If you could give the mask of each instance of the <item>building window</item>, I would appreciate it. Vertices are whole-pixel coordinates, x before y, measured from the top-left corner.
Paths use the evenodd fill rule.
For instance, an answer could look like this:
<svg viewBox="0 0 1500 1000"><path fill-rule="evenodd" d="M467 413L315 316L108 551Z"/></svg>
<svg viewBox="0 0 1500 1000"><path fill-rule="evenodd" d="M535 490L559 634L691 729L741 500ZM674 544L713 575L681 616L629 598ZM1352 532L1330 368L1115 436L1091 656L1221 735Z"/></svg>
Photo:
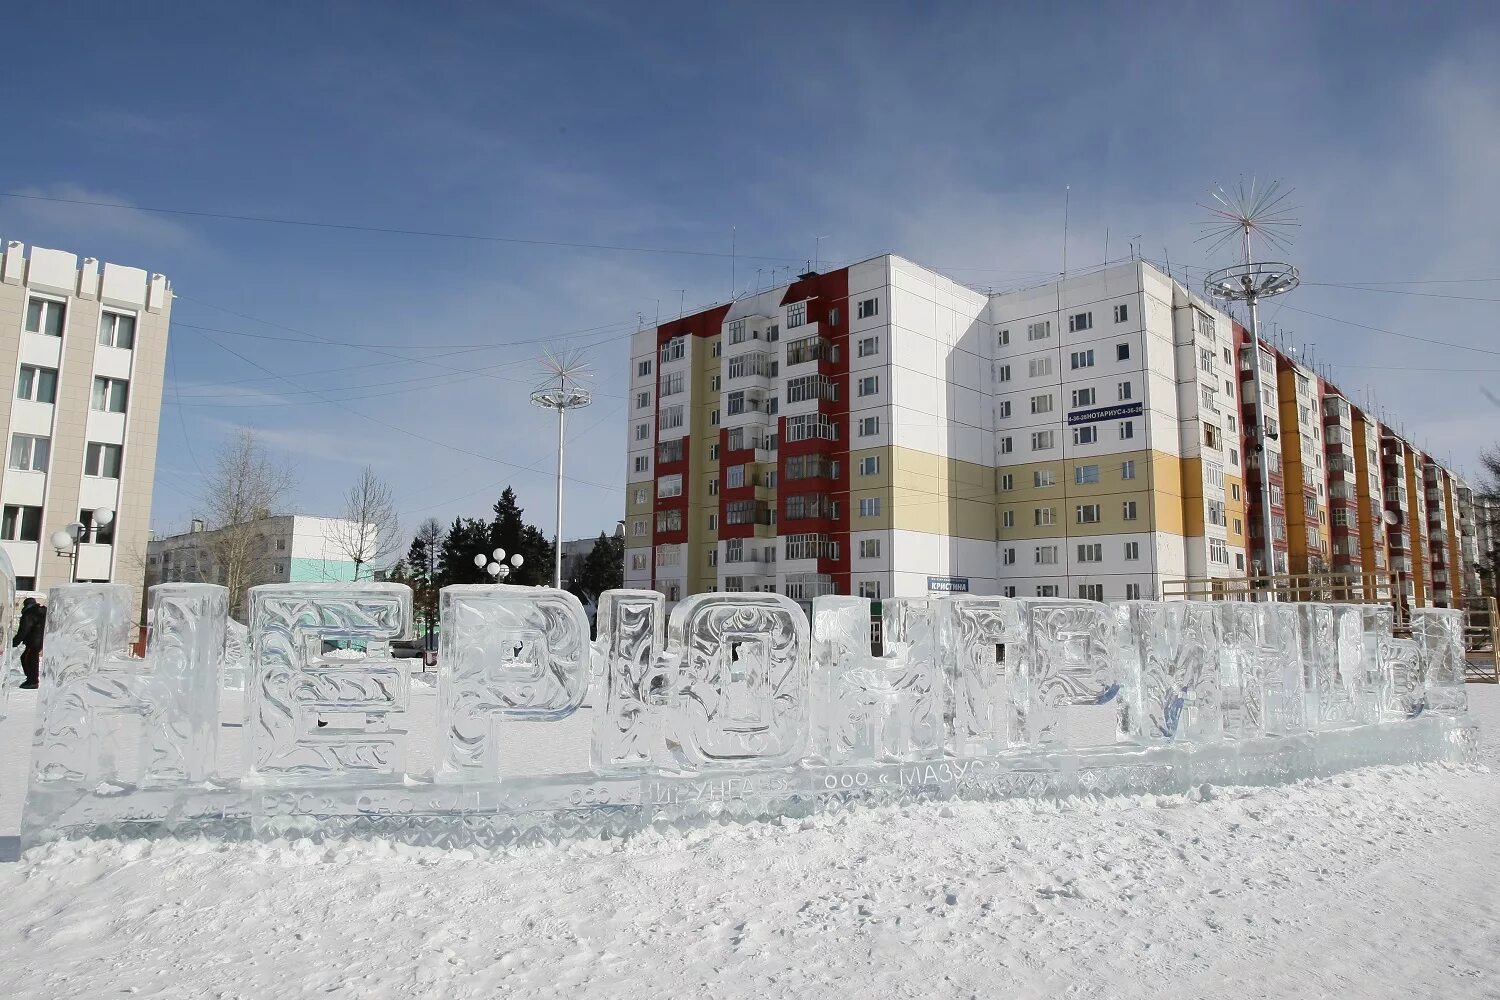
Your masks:
<svg viewBox="0 0 1500 1000"><path fill-rule="evenodd" d="M860 558L879 558L881 553L881 544L879 539L862 539L859 544L859 554Z"/></svg>
<svg viewBox="0 0 1500 1000"><path fill-rule="evenodd" d="M636 396L635 405L637 409L647 409L651 404L651 392L639 392Z"/></svg>
<svg viewBox="0 0 1500 1000"><path fill-rule="evenodd" d="M684 404L677 404L660 411L659 420L660 429L664 431L682 427L684 423Z"/></svg>
<svg viewBox="0 0 1500 1000"><path fill-rule="evenodd" d="M633 466L634 472L639 473L648 471L649 467L649 458L646 456L635 456Z"/></svg>
<svg viewBox="0 0 1500 1000"><path fill-rule="evenodd" d="M1137 561L1139 558L1139 542L1124 542L1124 559L1128 561Z"/></svg>
<svg viewBox="0 0 1500 1000"><path fill-rule="evenodd" d="M836 326L840 323L841 310L837 307L829 309L827 316L827 322L829 326Z"/></svg>
<svg viewBox="0 0 1500 1000"><path fill-rule="evenodd" d="M1078 595L1079 599L1103 602L1104 598L1102 584L1080 584L1078 588Z"/></svg>
<svg viewBox="0 0 1500 1000"><path fill-rule="evenodd" d="M1002 592L1004 597L1013 599L1016 597L1017 589L1015 586L1004 586Z"/></svg>
<svg viewBox="0 0 1500 1000"><path fill-rule="evenodd" d="M720 358L722 351L722 343L720 339L715 338L711 347L711 358Z"/></svg>
<svg viewBox="0 0 1500 1000"><path fill-rule="evenodd" d="M1081 563L1102 561L1102 543L1082 543L1077 546L1077 561Z"/></svg>
<svg viewBox="0 0 1500 1000"><path fill-rule="evenodd" d="M96 376L94 380L92 406L93 410L106 412L125 413L128 395L128 382L124 380Z"/></svg>
<svg viewBox="0 0 1500 1000"><path fill-rule="evenodd" d="M1058 596L1058 587L1054 584L1040 584L1036 586L1035 591L1037 597L1054 598Z"/></svg>
<svg viewBox="0 0 1500 1000"><path fill-rule="evenodd" d="M1008 436L1000 438L998 450L1000 454L1010 454L1013 450L1013 439Z"/></svg>
<svg viewBox="0 0 1500 1000"><path fill-rule="evenodd" d="M1119 304L1114 306L1114 323L1126 322L1129 319L1128 304Z"/></svg>
<svg viewBox="0 0 1500 1000"><path fill-rule="evenodd" d="M1092 328L1092 315L1091 311L1071 315L1069 319L1069 332L1075 332L1087 331Z"/></svg>
<svg viewBox="0 0 1500 1000"><path fill-rule="evenodd" d="M106 478L116 479L120 477L122 454L122 445L88 442L86 452L85 475Z"/></svg>
<svg viewBox="0 0 1500 1000"><path fill-rule="evenodd" d="M859 302L857 306L857 318L861 319L879 315L879 302L878 298L869 298Z"/></svg>
<svg viewBox="0 0 1500 1000"><path fill-rule="evenodd" d="M685 356L686 336L680 336L669 339L660 349L660 361L664 364L668 362L681 359Z"/></svg>
<svg viewBox="0 0 1500 1000"><path fill-rule="evenodd" d="M113 544L115 531L119 518L112 518L108 524L99 524L95 522L93 509L80 509L78 519L84 526L84 538L90 537L91 528L93 541L98 544Z"/></svg>
<svg viewBox="0 0 1500 1000"><path fill-rule="evenodd" d="M1126 361L1130 359L1130 345L1127 343L1119 343L1117 346L1117 361Z"/></svg>
<svg viewBox="0 0 1500 1000"><path fill-rule="evenodd" d="M879 474L879 456L868 456L861 459L859 466L859 475L864 476L870 476Z"/></svg>
<svg viewBox="0 0 1500 1000"><path fill-rule="evenodd" d="M1008 566L1014 564L1016 560L1016 549L1007 547L1002 550L1002 565Z"/></svg>
<svg viewBox="0 0 1500 1000"><path fill-rule="evenodd" d="M1204 422L1203 426L1204 447L1218 449L1220 446L1220 433L1217 427L1209 423Z"/></svg>
<svg viewBox="0 0 1500 1000"><path fill-rule="evenodd" d="M1031 436L1031 447L1033 451L1050 449L1054 446L1055 436L1052 430L1033 432Z"/></svg>
<svg viewBox="0 0 1500 1000"><path fill-rule="evenodd" d="M1075 408L1093 406L1096 400L1096 391L1094 387L1072 390L1072 407Z"/></svg>
<svg viewBox="0 0 1500 1000"><path fill-rule="evenodd" d="M786 417L785 433L787 442L794 442L811 439L839 440L837 425L824 412Z"/></svg>
<svg viewBox="0 0 1500 1000"><path fill-rule="evenodd" d="M997 407L997 417L1000 419L1005 419L1010 417L1012 412L1011 407L1011 402L1007 400L999 403Z"/></svg>
<svg viewBox="0 0 1500 1000"><path fill-rule="evenodd" d="M1071 368L1075 370L1094 366L1094 351L1090 349L1088 350L1072 352L1070 358Z"/></svg>
<svg viewBox="0 0 1500 1000"><path fill-rule="evenodd" d="M649 492L647 487L636 487L633 491L633 504L637 506L647 503L649 499Z"/></svg>
<svg viewBox="0 0 1500 1000"><path fill-rule="evenodd" d="M1000 479L1000 491L1010 491L1014 489L1013 480L1013 475L1008 473L1002 475Z"/></svg>
<svg viewBox="0 0 1500 1000"><path fill-rule="evenodd" d="M858 432L861 437L875 436L879 434L880 425L878 416L862 417L858 425Z"/></svg>
<svg viewBox="0 0 1500 1000"><path fill-rule="evenodd" d="M1003 347L1009 345L1010 341L1010 332L1007 328L1002 330L998 331L997 338L997 346Z"/></svg>
<svg viewBox="0 0 1500 1000"><path fill-rule="evenodd" d="M1100 520L1100 505L1096 504L1087 504L1076 506L1076 522L1079 524L1087 524L1098 523Z"/></svg>
<svg viewBox="0 0 1500 1000"><path fill-rule="evenodd" d="M716 477L709 480L708 492L710 496L715 496L719 495L720 484L720 480Z"/></svg>
<svg viewBox="0 0 1500 1000"><path fill-rule="evenodd" d="M860 518L879 517L881 507L879 498L861 498L859 501L859 514Z"/></svg>
<svg viewBox="0 0 1500 1000"><path fill-rule="evenodd" d="M633 571L642 571L647 569L647 557L645 553L632 553L631 567Z"/></svg>
<svg viewBox="0 0 1500 1000"><path fill-rule="evenodd" d="M787 306L787 315L786 326L791 329L805 325L807 314L807 306L805 301Z"/></svg>
<svg viewBox="0 0 1500 1000"><path fill-rule="evenodd" d="M1052 469L1044 469L1040 470L1035 470L1033 474L1033 484L1034 488L1046 488L1055 486L1056 482L1056 472Z"/></svg>
<svg viewBox="0 0 1500 1000"><path fill-rule="evenodd" d="M1053 398L1051 394L1044 394L1042 395L1032 396L1030 400L1031 414L1038 414L1051 412L1053 408Z"/></svg>
<svg viewBox="0 0 1500 1000"><path fill-rule="evenodd" d="M658 533L679 531L682 529L682 510L669 510L657 513L655 529Z"/></svg>
<svg viewBox="0 0 1500 1000"><path fill-rule="evenodd" d="M50 438L16 433L12 438L10 453L9 468L21 471L47 472L50 453Z"/></svg>
<svg viewBox="0 0 1500 1000"><path fill-rule="evenodd" d="M27 365L22 365L19 370L17 385L17 398L44 403L56 403L57 373L56 369Z"/></svg>
<svg viewBox="0 0 1500 1000"><path fill-rule="evenodd" d="M1226 544L1224 540L1216 538L1209 538L1209 561L1218 565L1228 565L1228 552Z"/></svg>
<svg viewBox="0 0 1500 1000"><path fill-rule="evenodd" d="M632 537L643 537L646 533L646 521L643 519L637 519L632 522Z"/></svg>
<svg viewBox="0 0 1500 1000"><path fill-rule="evenodd" d="M1119 427L1119 435L1120 439L1132 439L1134 422L1130 420L1122 421Z"/></svg>
<svg viewBox="0 0 1500 1000"><path fill-rule="evenodd" d="M25 325L25 331L61 338L64 326L65 304L61 302L33 297L28 302Z"/></svg>
<svg viewBox="0 0 1500 1000"><path fill-rule="evenodd" d="M1034 526L1051 526L1055 524L1055 509L1051 507L1034 508Z"/></svg>
<svg viewBox="0 0 1500 1000"><path fill-rule="evenodd" d="M728 468L726 478L726 487L731 489L742 488L745 484L745 465L735 465Z"/></svg>
<svg viewBox="0 0 1500 1000"><path fill-rule="evenodd" d="M879 340L878 336L869 336L861 339L858 344L857 351L857 356L862 357L875 356L879 350Z"/></svg>
<svg viewBox="0 0 1500 1000"><path fill-rule="evenodd" d="M1051 375L1053 371L1052 358L1049 354L1045 356L1031 359L1028 364L1029 376L1033 378L1042 377Z"/></svg>
<svg viewBox="0 0 1500 1000"><path fill-rule="evenodd" d="M721 390L722 383L721 380L721 376L716 374L710 377L710 383L709 387L711 392L717 392Z"/></svg>
<svg viewBox="0 0 1500 1000"><path fill-rule="evenodd" d="M1132 383L1129 381L1124 381L1117 384L1118 398L1123 401L1132 399Z"/></svg>
<svg viewBox="0 0 1500 1000"><path fill-rule="evenodd" d="M40 541L42 514L42 508L38 506L5 505L3 512L3 525L0 525L0 535L4 540L36 542Z"/></svg>
<svg viewBox="0 0 1500 1000"><path fill-rule="evenodd" d="M1050 320L1045 320L1039 322L1028 324L1028 341L1036 341L1049 338L1051 333L1050 326Z"/></svg>
<svg viewBox="0 0 1500 1000"><path fill-rule="evenodd" d="M859 597L873 600L881 600L880 585L877 581L861 581L859 584Z"/></svg>
<svg viewBox="0 0 1500 1000"><path fill-rule="evenodd" d="M1129 521L1137 519L1137 501L1131 500L1129 501L1124 501L1122 512L1123 519Z"/></svg>
<svg viewBox="0 0 1500 1000"><path fill-rule="evenodd" d="M649 377L652 373L653 364L652 360L646 359L638 362L637 371L638 377Z"/></svg>
<svg viewBox="0 0 1500 1000"><path fill-rule="evenodd" d="M1034 562L1038 565L1054 565L1058 563L1059 549L1058 545L1048 545L1046 546L1037 546L1034 551Z"/></svg>
<svg viewBox="0 0 1500 1000"><path fill-rule="evenodd" d="M1008 382L1011 378L1011 369L1009 364L997 366L996 372L997 382Z"/></svg>
<svg viewBox="0 0 1500 1000"><path fill-rule="evenodd" d="M660 380L659 396L663 398L682 393L684 389L684 373L680 371L663 375Z"/></svg>
<svg viewBox="0 0 1500 1000"><path fill-rule="evenodd" d="M660 477L657 483L657 498L670 498L681 496L683 491L683 478L681 474L676 474Z"/></svg>
<svg viewBox="0 0 1500 1000"><path fill-rule="evenodd" d="M1014 527L1014 512L1011 510L1006 510L1002 512L1002 528L1010 528Z"/></svg>
<svg viewBox="0 0 1500 1000"><path fill-rule="evenodd" d="M635 425L634 433L635 441L641 441L648 440L651 434L649 422Z"/></svg>
<svg viewBox="0 0 1500 1000"><path fill-rule="evenodd" d="M878 391L878 376L867 376L859 380L858 385L857 395L861 397L875 395Z"/></svg>
<svg viewBox="0 0 1500 1000"><path fill-rule="evenodd" d="M1073 444L1078 445L1095 443L1097 440L1097 428L1092 426L1086 426L1084 427L1078 427L1073 429Z"/></svg>

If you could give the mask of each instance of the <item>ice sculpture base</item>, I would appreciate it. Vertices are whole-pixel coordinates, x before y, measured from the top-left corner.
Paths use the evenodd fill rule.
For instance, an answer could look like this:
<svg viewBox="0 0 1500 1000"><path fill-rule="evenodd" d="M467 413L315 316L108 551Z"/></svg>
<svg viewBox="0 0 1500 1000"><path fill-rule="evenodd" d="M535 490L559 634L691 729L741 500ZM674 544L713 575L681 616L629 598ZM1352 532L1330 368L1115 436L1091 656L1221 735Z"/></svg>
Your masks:
<svg viewBox="0 0 1500 1000"><path fill-rule="evenodd" d="M253 840L308 839L319 842L379 838L421 846L494 848L629 836L640 831L805 816L875 806L939 801L1139 794L1179 794L1204 785L1277 785L1369 766L1432 762L1471 763L1477 756L1477 729L1467 718L1428 715L1395 723L1349 727L1320 733L1185 746L1138 747L1125 744L1056 753L1033 752L865 766L808 766L772 770L613 777L580 774L508 779L502 783L460 784L394 779L378 784L328 786L203 784L190 791L111 786L33 791L22 829L23 849L69 838L120 838Z"/></svg>

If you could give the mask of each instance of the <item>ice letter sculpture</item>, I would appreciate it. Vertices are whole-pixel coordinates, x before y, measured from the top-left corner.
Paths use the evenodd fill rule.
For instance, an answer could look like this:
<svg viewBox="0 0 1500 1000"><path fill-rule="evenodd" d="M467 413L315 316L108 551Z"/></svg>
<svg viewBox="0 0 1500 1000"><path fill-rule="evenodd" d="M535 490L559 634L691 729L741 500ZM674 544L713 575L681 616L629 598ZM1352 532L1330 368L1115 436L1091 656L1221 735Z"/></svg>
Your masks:
<svg viewBox="0 0 1500 1000"><path fill-rule="evenodd" d="M1120 728L1123 737L1143 742L1172 741L1191 743L1213 742L1221 739L1224 731L1221 700L1219 641L1214 619L1214 605L1208 602L1184 601L1131 601L1116 605L1121 639L1117 650L1122 662L1118 672L1125 680L1124 705Z"/></svg>
<svg viewBox="0 0 1500 1000"><path fill-rule="evenodd" d="M219 672L227 607L227 590L208 584L161 584L151 589L153 630L145 659L134 658L128 652L135 616L130 587L117 584L70 584L53 588L49 595L36 731L26 817L27 828L50 827L75 803L112 788L117 794L136 789L172 789L204 782L213 774L218 748L220 691Z"/></svg>
<svg viewBox="0 0 1500 1000"><path fill-rule="evenodd" d="M929 602L920 600L894 600L884 603L883 618L888 654L879 657L871 655L871 601L858 597L824 596L814 599L814 755L829 764L842 765L917 760L939 754L942 744L941 714L935 662L935 639Z"/></svg>
<svg viewBox="0 0 1500 1000"><path fill-rule="evenodd" d="M558 590L494 585L449 587L441 594L442 632L437 688L410 685L414 661L392 659L389 642L410 634L411 592L395 584L257 586L252 590L242 771L217 774L220 697L239 657L227 627L225 590L207 585L163 585L152 590L154 631L144 660L126 654L135 624L126 586L73 584L52 590L23 844L69 835L388 836L431 845L537 843L575 836L619 836L650 827L829 812L875 802L1136 791L1172 794L1212 781L1269 782L1379 763L1472 759L1476 733L1466 714L1462 612L1419 608L1409 638L1394 636L1390 606L1236 602L1102 602L965 595L883 601L881 656L871 650L871 602L841 595L815 599L812 631L801 607L774 593L708 593L668 605L657 591L615 590L601 595L593 644L578 600ZM590 759L568 772L501 777L501 727L507 753L567 747L565 719L590 711ZM433 764L408 768L408 740ZM0 562L0 598L11 582Z"/></svg>
<svg viewBox="0 0 1500 1000"><path fill-rule="evenodd" d="M441 781L497 780L499 776L499 740L496 728L502 718L549 722L574 713L587 694L591 670L588 622L578 599L568 592L507 585L467 585L445 587L441 593L441 637L438 689L439 726L443 743L437 774Z"/></svg>
<svg viewBox="0 0 1500 1000"><path fill-rule="evenodd" d="M389 656L389 642L410 632L411 591L401 584L361 584L275 584L251 588L252 663L247 695L248 735L252 780L276 783L369 780L399 775L403 771L406 731L391 726L402 721L409 703L408 665Z"/></svg>
<svg viewBox="0 0 1500 1000"><path fill-rule="evenodd" d="M1423 608L1412 611L1412 635L1419 652L1422 671L1422 688L1426 711L1455 716L1463 714L1467 708L1463 635L1464 617L1460 609Z"/></svg>

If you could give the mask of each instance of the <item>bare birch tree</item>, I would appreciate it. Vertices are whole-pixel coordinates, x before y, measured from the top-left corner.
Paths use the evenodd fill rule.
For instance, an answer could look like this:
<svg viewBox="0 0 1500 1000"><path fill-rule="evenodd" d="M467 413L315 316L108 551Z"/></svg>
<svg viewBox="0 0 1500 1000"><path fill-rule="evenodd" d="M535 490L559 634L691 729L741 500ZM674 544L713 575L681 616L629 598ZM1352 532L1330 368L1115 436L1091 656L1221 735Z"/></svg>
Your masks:
<svg viewBox="0 0 1500 1000"><path fill-rule="evenodd" d="M204 534L203 545L211 561L213 577L228 589L231 615L243 622L247 589L263 581L270 556L266 532L261 522L273 515L297 486L297 476L292 468L271 458L252 432L244 428L218 448L212 471L207 476L201 500L209 530Z"/></svg>
<svg viewBox="0 0 1500 1000"><path fill-rule="evenodd" d="M371 566L392 554L399 544L399 517L394 497L389 485L369 466L365 466L354 483L345 495L344 522L335 528L331 537L332 544L354 563L354 579L360 579L362 567Z"/></svg>

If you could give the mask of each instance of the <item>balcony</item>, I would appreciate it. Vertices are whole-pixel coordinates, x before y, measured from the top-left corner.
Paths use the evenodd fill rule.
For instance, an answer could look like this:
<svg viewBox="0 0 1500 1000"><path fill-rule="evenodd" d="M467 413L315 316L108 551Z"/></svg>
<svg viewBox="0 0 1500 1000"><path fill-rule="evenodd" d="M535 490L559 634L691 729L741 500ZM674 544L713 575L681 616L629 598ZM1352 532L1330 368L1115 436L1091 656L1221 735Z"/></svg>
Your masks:
<svg viewBox="0 0 1500 1000"><path fill-rule="evenodd" d="M778 363L771 353L763 351L753 351L730 358L726 367L726 382L739 383L750 383L769 386L770 380L778 374Z"/></svg>

